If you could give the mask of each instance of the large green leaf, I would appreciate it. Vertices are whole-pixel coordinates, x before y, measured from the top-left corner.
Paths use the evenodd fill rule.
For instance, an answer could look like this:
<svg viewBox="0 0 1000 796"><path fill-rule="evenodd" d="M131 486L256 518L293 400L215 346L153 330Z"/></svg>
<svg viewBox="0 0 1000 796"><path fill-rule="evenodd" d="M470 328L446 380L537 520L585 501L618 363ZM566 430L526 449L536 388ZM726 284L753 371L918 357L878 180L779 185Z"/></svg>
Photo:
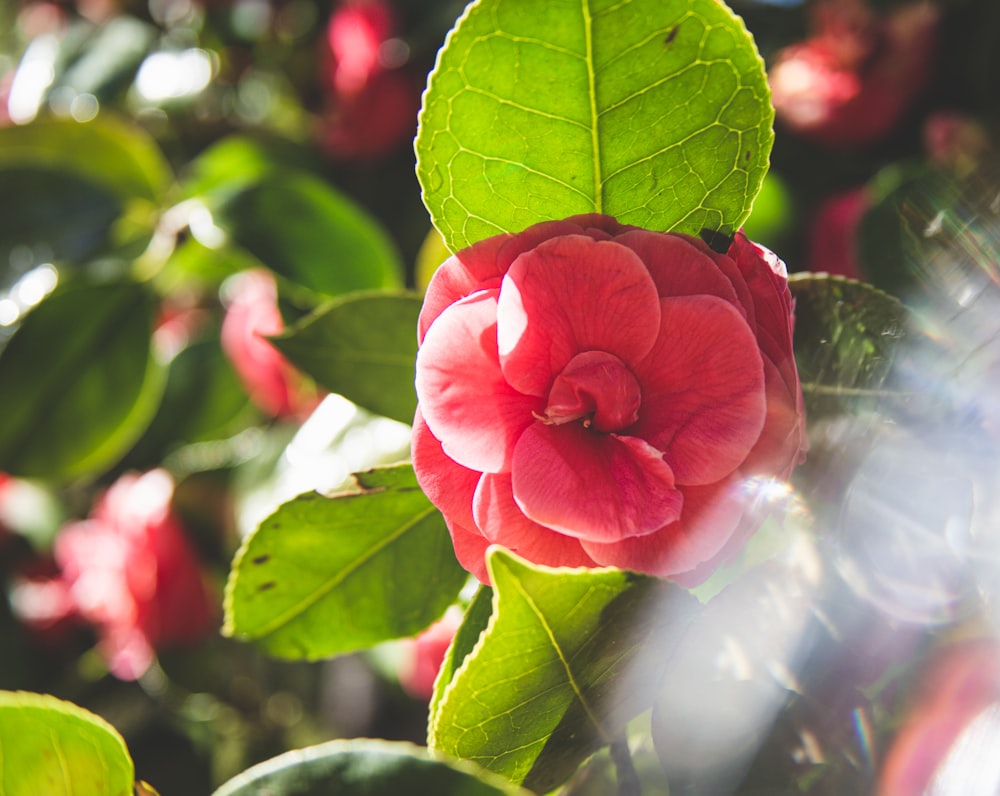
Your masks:
<svg viewBox="0 0 1000 796"><path fill-rule="evenodd" d="M119 199L105 187L70 171L61 171L45 166L0 164L0 182L5 188L0 194L0 260L5 270L12 253L19 249L29 252L33 260L63 263L83 260L105 242L112 225L123 209Z"/></svg>
<svg viewBox="0 0 1000 796"><path fill-rule="evenodd" d="M453 251L496 233L518 231L538 221L600 211L645 228L699 233L703 228L732 232L746 219L768 166L773 116L763 64L743 23L718 0L479 0L471 4L448 38L429 81L417 135L418 176L431 217Z"/></svg>
<svg viewBox="0 0 1000 796"><path fill-rule="evenodd" d="M139 127L103 113L96 119L85 123L53 118L40 119L27 125L0 127L0 165L36 165L76 174L108 189L120 199L143 199L159 203L171 180L171 172L164 156L153 139Z"/></svg>
<svg viewBox="0 0 1000 796"><path fill-rule="evenodd" d="M428 754L427 750L408 743L365 739L348 741L338 740L286 753L251 768L221 786L212 796L395 796L517 796L526 792L463 761L448 760Z"/></svg>
<svg viewBox="0 0 1000 796"><path fill-rule="evenodd" d="M226 589L224 634L253 641L277 657L315 659L365 648L384 640L413 635L437 619L454 600L468 575L457 563L443 518L421 492L409 464L356 473L357 489L329 499L311 492L284 504L247 539L236 556Z"/></svg>
<svg viewBox="0 0 1000 796"><path fill-rule="evenodd" d="M487 563L494 588L493 616L474 649L466 655L436 704L427 740L433 749L474 762L536 792L546 792L565 780L587 756L621 736L627 722L652 704L660 672L668 660L673 643L697 602L686 591L657 579L613 569L555 569L531 565L496 546L488 554Z"/></svg>
<svg viewBox="0 0 1000 796"><path fill-rule="evenodd" d="M0 791L6 796L127 796L133 793L134 767L123 739L113 727L99 717L73 704L43 694L1 691L0 696Z"/></svg>
<svg viewBox="0 0 1000 796"><path fill-rule="evenodd" d="M794 341L795 354L808 415L813 420L823 415L844 413L873 408L894 394L884 388L900 346L906 337L907 313L905 307L895 298L865 283L826 275L791 275L789 285L795 298L796 323Z"/></svg>
<svg viewBox="0 0 1000 796"><path fill-rule="evenodd" d="M387 235L369 215L352 201L321 180L305 173L285 172L267 174L259 181L234 196L219 209L216 220L236 244L250 252L262 263L292 283L325 296L337 296L351 291L397 287L401 285L401 267L399 256Z"/></svg>
<svg viewBox="0 0 1000 796"><path fill-rule="evenodd" d="M76 283L58 289L29 313L0 356L0 470L26 477L65 479L97 474L116 460L146 427L156 408L162 390L163 372L151 355L150 339L155 307L153 298L143 286L129 281L98 284Z"/></svg>
<svg viewBox="0 0 1000 796"><path fill-rule="evenodd" d="M370 411L407 423L412 421L416 405L414 385L414 366L417 350L416 326L422 303L416 295L366 294L335 301L321 308L272 342L291 362L325 388L342 395Z"/></svg>

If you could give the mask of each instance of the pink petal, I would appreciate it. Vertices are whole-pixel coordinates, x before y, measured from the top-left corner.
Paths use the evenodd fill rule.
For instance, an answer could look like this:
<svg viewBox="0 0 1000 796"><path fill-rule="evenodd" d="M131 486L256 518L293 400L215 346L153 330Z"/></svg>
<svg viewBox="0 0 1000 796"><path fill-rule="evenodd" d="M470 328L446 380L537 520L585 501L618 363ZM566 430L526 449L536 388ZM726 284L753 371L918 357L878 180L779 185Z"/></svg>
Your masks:
<svg viewBox="0 0 1000 796"><path fill-rule="evenodd" d="M606 432L618 431L633 424L637 420L641 397L639 385L635 377L617 357L602 351L588 351L574 356L556 379L550 392L544 414L544 422L558 424L583 419L586 428L592 425L596 430Z"/></svg>
<svg viewBox="0 0 1000 796"><path fill-rule="evenodd" d="M675 297L689 295L712 295L726 300L739 307L741 303L732 281L717 265L718 256L703 241L681 234L664 234L641 229L618 236L615 241L630 248L642 259L655 283L661 297Z"/></svg>
<svg viewBox="0 0 1000 796"><path fill-rule="evenodd" d="M513 493L518 506L530 519L556 531L581 539L610 542L651 532L676 519L681 511L682 496L674 487L673 473L660 452L640 439L592 432L575 423L557 426L537 422L524 431L516 446L512 465Z"/></svg>
<svg viewBox="0 0 1000 796"><path fill-rule="evenodd" d="M600 543L584 540L583 547L599 565L617 567L678 580L716 556L725 548L740 524L746 501L741 487L742 478L731 476L719 483L706 486L683 488L684 506L681 518L648 535L624 539L616 543ZM684 585L697 585L684 578ZM702 579L711 573L705 572Z"/></svg>
<svg viewBox="0 0 1000 796"><path fill-rule="evenodd" d="M482 472L497 472L509 469L514 445L521 432L533 422L533 413L544 408L539 399L521 394L507 384L499 366L496 344L496 291L483 291L450 306L432 324L418 353L416 364L416 389L424 420L449 456L463 466Z"/></svg>
<svg viewBox="0 0 1000 796"><path fill-rule="evenodd" d="M472 512L473 497L481 474L457 464L445 454L439 441L432 435L423 418L419 405L414 420L411 442L411 457L415 474L420 487L428 498L444 515L449 524L456 523L467 528L476 528Z"/></svg>
<svg viewBox="0 0 1000 796"><path fill-rule="evenodd" d="M662 328L652 352L633 369L641 385L643 399L639 422L627 431L663 451L678 483L692 486L716 482L740 465L760 436L766 412L763 365L752 331L731 304L712 296L662 299Z"/></svg>
<svg viewBox="0 0 1000 796"><path fill-rule="evenodd" d="M788 478L794 468L804 460L807 443L804 422L804 411L801 405L801 394L791 394L783 376L766 357L764 363L766 383L767 409L764 426L759 438L741 468L747 475L759 474L784 479Z"/></svg>
<svg viewBox="0 0 1000 796"><path fill-rule="evenodd" d="M546 396L554 378L577 353L597 349L613 354L628 363L644 356L653 345L659 325L659 308L656 288L642 262L632 251L611 241L595 241L579 234L548 240L515 260L502 283L497 309L500 364L510 384L523 393Z"/></svg>
<svg viewBox="0 0 1000 796"><path fill-rule="evenodd" d="M514 500L510 474L484 474L480 480L474 499L474 512L477 524L482 533L489 541L503 546L534 563L549 566L561 566L574 567L594 566L594 561L584 552L579 540L556 532L529 519L521 512Z"/></svg>
<svg viewBox="0 0 1000 796"><path fill-rule="evenodd" d="M454 522L448 522L447 526L452 539L456 557L461 566L469 572L483 584L490 585L490 580L486 566L485 555L490 543L479 533L468 529Z"/></svg>

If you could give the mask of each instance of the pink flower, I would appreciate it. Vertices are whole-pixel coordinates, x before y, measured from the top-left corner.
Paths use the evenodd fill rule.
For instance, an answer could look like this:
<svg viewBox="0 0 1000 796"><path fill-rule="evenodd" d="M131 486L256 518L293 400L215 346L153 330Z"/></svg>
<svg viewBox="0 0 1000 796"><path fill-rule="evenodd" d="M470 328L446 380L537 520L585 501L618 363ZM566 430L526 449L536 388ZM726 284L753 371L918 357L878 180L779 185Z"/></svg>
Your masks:
<svg viewBox="0 0 1000 796"><path fill-rule="evenodd" d="M461 622L462 614L450 609L440 620L429 627L414 639L405 641L403 661L399 675L400 684L407 693L418 699L427 700L431 698L435 681L447 651Z"/></svg>
<svg viewBox="0 0 1000 796"><path fill-rule="evenodd" d="M921 677L911 710L896 734L881 771L877 791L878 796L917 796L930 793L956 793L987 792L972 786L993 781L999 772L994 762L1000 722L1000 647L995 639L976 639L957 643L943 652Z"/></svg>
<svg viewBox="0 0 1000 796"><path fill-rule="evenodd" d="M269 272L261 269L240 273L226 283L227 307L221 330L221 344L251 399L263 412L275 417L287 417L307 414L316 406L317 396L298 373L265 338L283 332L284 324L277 303L277 289L274 278Z"/></svg>
<svg viewBox="0 0 1000 796"><path fill-rule="evenodd" d="M446 260L430 282L420 318L416 384L419 401L413 433L413 465L422 488L446 518L460 563L485 583L484 552L491 543L501 544L535 563L559 566L613 566L693 581L702 579L756 529L745 486L748 477L788 477L805 447L800 387L792 352L792 304L781 260L738 233L727 255L717 254L698 239L625 226L606 216L590 215L535 225L521 233L486 239Z"/></svg>
<svg viewBox="0 0 1000 796"><path fill-rule="evenodd" d="M415 133L421 82L401 68L409 56L406 45L395 37L397 22L391 6L382 0L348 0L335 7L327 26L323 64L323 79L328 88L327 105L322 115L321 143L330 154L343 158L372 158L385 154Z"/></svg>
<svg viewBox="0 0 1000 796"><path fill-rule="evenodd" d="M154 470L141 475L131 474L121 477L98 501L89 519L65 525L57 537L53 552L78 613L98 631L101 649L113 674L122 679L137 679L153 661L154 649L199 641L216 625L216 602L207 589L195 553L170 505L174 482L165 470Z"/></svg>
<svg viewBox="0 0 1000 796"><path fill-rule="evenodd" d="M857 233L862 218L872 203L867 188L858 188L828 198L819 207L811 225L809 244L809 270L818 273L827 273L855 279L862 279L857 248Z"/></svg>
<svg viewBox="0 0 1000 796"><path fill-rule="evenodd" d="M829 145L850 146L873 142L889 132L929 81L936 49L938 9L924 0L903 6L883 18L877 17L862 0L821 0L813 6L817 33L806 41L788 47L779 53L768 75L777 118L799 134Z"/></svg>

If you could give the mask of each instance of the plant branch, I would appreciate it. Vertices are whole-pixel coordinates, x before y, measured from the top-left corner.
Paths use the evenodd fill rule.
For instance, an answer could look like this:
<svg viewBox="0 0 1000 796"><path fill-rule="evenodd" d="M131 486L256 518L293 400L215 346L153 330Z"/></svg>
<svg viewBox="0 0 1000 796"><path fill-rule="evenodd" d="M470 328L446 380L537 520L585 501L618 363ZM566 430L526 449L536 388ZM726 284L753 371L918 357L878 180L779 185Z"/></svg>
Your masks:
<svg viewBox="0 0 1000 796"><path fill-rule="evenodd" d="M626 739L622 738L613 742L610 747L610 755L615 765L618 783L618 796L641 796L641 787L637 773L635 769Z"/></svg>

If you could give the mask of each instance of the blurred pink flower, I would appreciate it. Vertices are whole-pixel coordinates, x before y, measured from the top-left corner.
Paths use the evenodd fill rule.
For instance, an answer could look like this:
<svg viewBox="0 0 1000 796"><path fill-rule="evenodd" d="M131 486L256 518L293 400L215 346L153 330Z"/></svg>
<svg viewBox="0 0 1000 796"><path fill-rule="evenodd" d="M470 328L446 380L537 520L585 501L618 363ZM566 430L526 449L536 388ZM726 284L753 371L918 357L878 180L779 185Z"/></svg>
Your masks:
<svg viewBox="0 0 1000 796"><path fill-rule="evenodd" d="M321 144L330 154L343 158L373 158L384 154L415 133L421 83L402 67L407 57L406 45L395 38L397 21L390 5L382 0L345 0L334 9L328 24L323 62L323 80L328 92L326 107L321 116Z"/></svg>
<svg viewBox="0 0 1000 796"><path fill-rule="evenodd" d="M403 661L400 668L399 677L401 685L406 692L417 699L429 700L433 693L434 683L446 653L462 620L461 612L449 610L443 617L416 637L405 641L403 651Z"/></svg>
<svg viewBox="0 0 1000 796"><path fill-rule="evenodd" d="M828 145L845 147L870 143L889 132L924 88L932 72L936 50L939 11L931 1L921 0L904 5L883 17L876 16L862 0L819 0L813 8L815 36L780 51L768 74L777 118L797 133Z"/></svg>
<svg viewBox="0 0 1000 796"><path fill-rule="evenodd" d="M913 696L911 709L896 734L882 768L877 789L878 796L918 796L931 793L951 794L986 793L977 777L986 763L986 782L996 782L995 778L1000 772L995 764L997 745L1000 740L1000 644L994 639L977 639L959 642L943 650L922 675Z"/></svg>
<svg viewBox="0 0 1000 796"><path fill-rule="evenodd" d="M304 416L313 410L318 402L317 393L305 379L265 338L283 332L284 324L277 303L277 288L274 277L266 270L258 269L240 273L228 280L225 287L226 310L221 329L221 344L253 402L264 412L275 417Z"/></svg>
<svg viewBox="0 0 1000 796"><path fill-rule="evenodd" d="M198 559L170 505L174 485L168 472L157 469L141 475L124 475L101 496L88 519L65 525L55 540L54 555L77 612L96 629L99 636L99 647L113 675L128 681L142 675L153 660L155 649L198 642L216 626L217 602L206 586Z"/></svg>
<svg viewBox="0 0 1000 796"><path fill-rule="evenodd" d="M808 270L815 273L827 273L861 280L857 249L857 234L860 221L871 204L868 189L859 188L829 197L819 207L811 225L809 240Z"/></svg>
<svg viewBox="0 0 1000 796"><path fill-rule="evenodd" d="M805 444L802 401L792 349L792 306L784 265L777 257L738 234L726 255L716 253L699 239L621 225L608 216L589 215L538 224L520 233L487 238L446 260L429 284L420 318L416 386L419 402L413 434L413 466L423 490L445 515L461 564L485 583L484 551L492 543L501 544L536 563L557 566L615 566L690 581L701 580L744 543L760 522L750 511L745 482L750 477L785 479L802 457Z"/></svg>

